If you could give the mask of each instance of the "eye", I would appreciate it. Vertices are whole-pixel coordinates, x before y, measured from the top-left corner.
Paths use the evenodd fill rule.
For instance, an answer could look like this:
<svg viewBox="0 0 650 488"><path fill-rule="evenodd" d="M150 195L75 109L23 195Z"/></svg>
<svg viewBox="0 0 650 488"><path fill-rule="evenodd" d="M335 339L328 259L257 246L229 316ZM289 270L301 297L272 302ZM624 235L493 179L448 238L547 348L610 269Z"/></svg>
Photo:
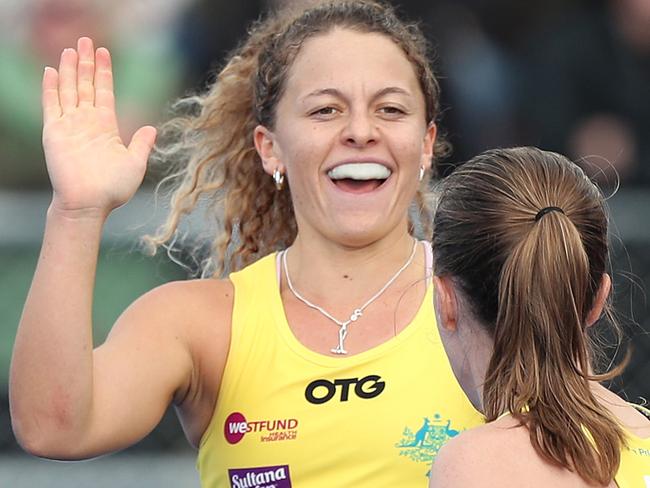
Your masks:
<svg viewBox="0 0 650 488"><path fill-rule="evenodd" d="M387 106L380 107L379 111L383 114L390 116L397 116L406 115L406 111L399 107L391 105Z"/></svg>
<svg viewBox="0 0 650 488"><path fill-rule="evenodd" d="M335 114L340 111L336 108L331 106L327 106L318 109L311 112L310 115L314 116L318 116L325 117L335 115Z"/></svg>

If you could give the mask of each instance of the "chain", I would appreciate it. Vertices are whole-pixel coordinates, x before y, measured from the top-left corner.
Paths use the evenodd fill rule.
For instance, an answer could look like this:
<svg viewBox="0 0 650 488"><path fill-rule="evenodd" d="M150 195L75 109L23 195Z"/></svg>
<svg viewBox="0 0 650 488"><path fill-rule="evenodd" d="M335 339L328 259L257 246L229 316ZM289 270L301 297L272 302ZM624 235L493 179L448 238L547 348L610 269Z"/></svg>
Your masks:
<svg viewBox="0 0 650 488"><path fill-rule="evenodd" d="M309 307L316 310L339 326L338 335L339 339L337 347L330 350L336 354L348 354L344 347L344 341L348 332L348 326L352 323L357 321L363 314L364 310L382 294L400 275L411 263L415 255L417 244L417 240L414 239L413 247L410 256L401 268L388 280L384 286L361 306L353 310L348 320L344 321L339 320L333 316L323 308L311 302L298 293L295 289L290 278L286 258L288 250L282 251L282 261L288 286L295 297Z"/></svg>

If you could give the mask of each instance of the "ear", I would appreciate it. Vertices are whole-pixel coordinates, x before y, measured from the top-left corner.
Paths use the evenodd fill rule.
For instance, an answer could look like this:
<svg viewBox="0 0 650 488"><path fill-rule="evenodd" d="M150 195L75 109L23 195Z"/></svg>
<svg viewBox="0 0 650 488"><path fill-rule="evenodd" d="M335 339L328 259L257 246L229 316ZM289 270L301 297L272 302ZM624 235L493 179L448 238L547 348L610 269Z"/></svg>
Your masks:
<svg viewBox="0 0 650 488"><path fill-rule="evenodd" d="M281 164L280 159L277 154L278 150L273 132L261 125L257 125L254 130L254 144L258 154L260 157L265 172L270 175L277 169L284 173L284 166Z"/></svg>
<svg viewBox="0 0 650 488"><path fill-rule="evenodd" d="M431 122L428 126L424 136L423 145L423 150L420 165L427 169L427 170L431 168L434 149L437 132L437 127L435 123Z"/></svg>
<svg viewBox="0 0 650 488"><path fill-rule="evenodd" d="M453 332L457 330L457 301L454 286L451 279L445 276L434 276L433 280L435 289L434 295L435 297L435 306L441 321L441 326L446 330Z"/></svg>
<svg viewBox="0 0 650 488"><path fill-rule="evenodd" d="M595 297L592 308L588 314L586 320L586 326L590 327L600 318L611 289L611 278L606 272L602 276L600 285Z"/></svg>

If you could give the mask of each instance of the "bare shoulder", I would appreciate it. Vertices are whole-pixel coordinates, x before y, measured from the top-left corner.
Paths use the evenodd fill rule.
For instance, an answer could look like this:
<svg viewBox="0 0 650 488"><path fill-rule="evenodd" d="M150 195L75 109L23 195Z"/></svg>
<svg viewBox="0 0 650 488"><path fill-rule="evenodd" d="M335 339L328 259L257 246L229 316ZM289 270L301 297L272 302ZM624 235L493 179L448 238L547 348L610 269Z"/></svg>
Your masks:
<svg viewBox="0 0 650 488"><path fill-rule="evenodd" d="M611 412L621 423L630 432L642 438L646 438L650 436L650 421L647 416L639 411L638 409L615 393L611 391L599 384L592 382L592 391L601 404Z"/></svg>
<svg viewBox="0 0 650 488"><path fill-rule="evenodd" d="M518 459L526 456L526 451L532 451L528 437L528 431L509 416L500 420L463 432L444 445L439 452L432 466L430 488L443 488L463 486L484 487L501 486L499 487L520 486L516 474L520 469Z"/></svg>
<svg viewBox="0 0 650 488"><path fill-rule="evenodd" d="M216 307L220 305L227 305L229 301L232 301L233 291L232 283L226 279L193 279L195 280L172 281L159 286L144 294L140 299L146 302L148 306L155 305L167 308L192 304L201 304L205 306ZM188 299L191 303L186 303Z"/></svg>
<svg viewBox="0 0 650 488"><path fill-rule="evenodd" d="M137 334L145 334L149 341L158 341L159 348L171 343L182 344L194 371L199 370L216 374L219 379L229 348L234 291L232 283L228 280L205 279L174 281L155 288L143 295L130 306L119 319L111 334L120 334L121 327L142 329L128 333Z"/></svg>
<svg viewBox="0 0 650 488"><path fill-rule="evenodd" d="M530 442L530 434L527 428L521 425L509 415L483 426L464 432L445 445L437 456L432 468L430 488L447 488L465 486L490 488L497 486L501 488L539 488L551 486L558 488L580 488L590 486L575 473L564 468L550 464L537 453Z"/></svg>
<svg viewBox="0 0 650 488"><path fill-rule="evenodd" d="M222 325L229 327L234 293L230 280L201 279L199 280L177 281L170 282L154 288L137 299L124 313L124 317L129 323L132 316L140 316L145 320L136 320L140 324L150 324L158 328L169 326L189 333L208 324L218 327Z"/></svg>
<svg viewBox="0 0 650 488"><path fill-rule="evenodd" d="M196 362L201 362L205 366L205 356L223 357L224 362L229 345L234 295L234 289L231 280L203 279L171 282L151 291L153 303L161 306L168 316L174 318L176 325L186 337L188 341Z"/></svg>
<svg viewBox="0 0 650 488"><path fill-rule="evenodd" d="M109 358L124 357L125 351L131 358L128 370L151 370L147 380L150 384L154 379L163 384L162 391L171 391L171 401L176 404L186 434L191 442L196 446L211 417L229 350L234 290L230 280L200 279L170 282L150 290L131 304L120 317L111 331L107 340L99 349L98 354L109 359L107 370L114 371L116 361Z"/></svg>

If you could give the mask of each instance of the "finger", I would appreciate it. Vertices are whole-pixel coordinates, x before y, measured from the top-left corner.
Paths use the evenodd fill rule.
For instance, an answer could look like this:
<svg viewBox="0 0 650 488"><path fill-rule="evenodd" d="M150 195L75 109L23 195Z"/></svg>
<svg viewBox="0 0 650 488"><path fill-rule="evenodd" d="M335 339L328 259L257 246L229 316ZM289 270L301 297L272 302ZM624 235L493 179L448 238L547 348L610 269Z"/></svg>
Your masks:
<svg viewBox="0 0 650 488"><path fill-rule="evenodd" d="M95 91L95 106L100 107L107 108L114 111L115 105L113 82L112 66L110 53L107 49L102 47L96 50L94 83Z"/></svg>
<svg viewBox="0 0 650 488"><path fill-rule="evenodd" d="M89 105L93 105L95 92L93 84L95 71L95 61L93 41L87 37L83 37L78 40L77 46L78 56L77 83L78 101L79 106Z"/></svg>
<svg viewBox="0 0 650 488"><path fill-rule="evenodd" d="M58 85L58 73L54 68L46 67L44 73L42 83L42 97L43 119L44 124L61 116L61 108L59 100Z"/></svg>
<svg viewBox="0 0 650 488"><path fill-rule="evenodd" d="M76 108L77 104L77 65L78 57L77 53L74 49L68 48L62 52L58 73L59 73L59 84L58 88L61 107L64 114Z"/></svg>
<svg viewBox="0 0 650 488"><path fill-rule="evenodd" d="M131 153L138 162L144 164L147 160L155 141L157 130L151 126L144 126L137 130L133 136L128 148L129 153Z"/></svg>

